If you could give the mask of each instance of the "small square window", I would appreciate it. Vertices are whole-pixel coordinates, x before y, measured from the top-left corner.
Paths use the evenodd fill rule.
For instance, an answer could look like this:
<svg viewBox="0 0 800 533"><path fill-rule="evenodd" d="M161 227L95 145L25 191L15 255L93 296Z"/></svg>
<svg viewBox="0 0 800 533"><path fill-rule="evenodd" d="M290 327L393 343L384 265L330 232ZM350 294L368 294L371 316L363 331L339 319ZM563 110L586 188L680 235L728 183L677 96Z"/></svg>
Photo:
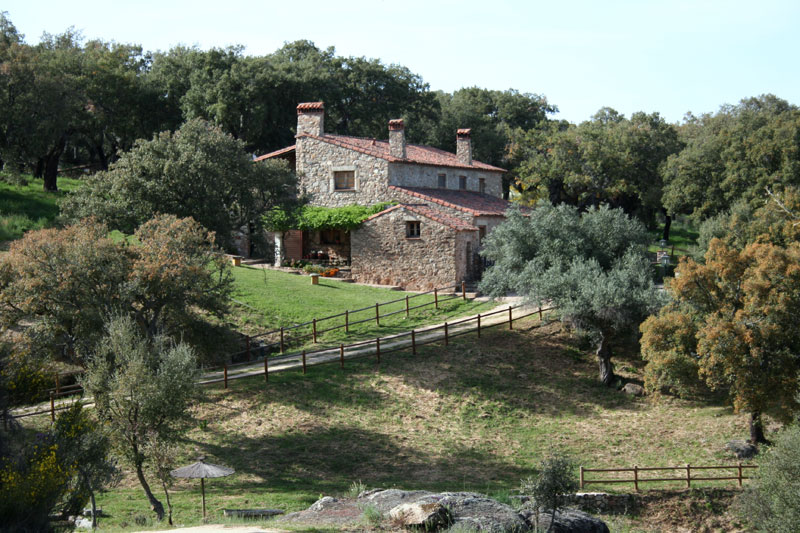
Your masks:
<svg viewBox="0 0 800 533"><path fill-rule="evenodd" d="M334 171L334 189L338 191L339 190L355 190L355 172L351 170L348 171Z"/></svg>
<svg viewBox="0 0 800 533"><path fill-rule="evenodd" d="M421 231L421 225L419 221L407 221L406 224L406 238L420 238Z"/></svg>
<svg viewBox="0 0 800 533"><path fill-rule="evenodd" d="M486 185L485 178L479 178L479 192L483 194L485 191Z"/></svg>
<svg viewBox="0 0 800 533"><path fill-rule="evenodd" d="M446 174L439 174L438 177L438 188L443 188L441 189L447 188L447 181Z"/></svg>
<svg viewBox="0 0 800 533"><path fill-rule="evenodd" d="M484 225L480 225L478 226L479 232L479 243L483 243L482 242L486 236L487 227Z"/></svg>
<svg viewBox="0 0 800 533"><path fill-rule="evenodd" d="M459 189L464 190L466 190L467 186L467 177L465 176L459 176Z"/></svg>

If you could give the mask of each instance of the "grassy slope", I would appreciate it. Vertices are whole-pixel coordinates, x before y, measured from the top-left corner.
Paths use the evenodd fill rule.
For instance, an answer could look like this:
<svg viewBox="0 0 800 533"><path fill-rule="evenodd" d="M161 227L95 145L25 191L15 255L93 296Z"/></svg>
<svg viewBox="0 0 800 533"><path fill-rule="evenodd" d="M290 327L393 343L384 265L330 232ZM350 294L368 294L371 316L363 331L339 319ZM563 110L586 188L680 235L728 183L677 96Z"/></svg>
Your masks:
<svg viewBox="0 0 800 533"><path fill-rule="evenodd" d="M43 181L39 179L28 178L28 184L24 186L10 184L0 180L0 241L6 241L20 238L25 231L32 229L40 229L51 225L59 212L57 201L69 191L73 190L81 184L80 180L61 177L58 180L59 192L53 193L43 191Z"/></svg>
<svg viewBox="0 0 800 533"><path fill-rule="evenodd" d="M380 366L372 362L348 363L344 372L335 366L313 367L305 377L295 372L272 376L268 385L259 379L238 381L229 389L209 388L207 399L195 412L198 422L185 441L179 463L190 463L198 453L208 454L209 460L235 467L236 475L206 483L210 516L219 517L223 507L276 507L297 511L322 495L344 493L354 480L371 486L479 491L501 496L518 486L520 478L531 474L538 459L555 449L569 453L584 465L593 467L727 463L732 461L722 452L725 441L748 434L746 420L723 406L672 400L657 402L629 397L598 385L594 360L574 348L555 326L531 330L532 322L519 323L514 330L495 329L478 341L473 335L461 337L446 348L434 345L421 349L416 357L404 352L385 357ZM122 487L100 497L99 504L113 516L105 523L118 527L138 513L148 516L147 505L133 478L129 475ZM199 523L199 483L180 482L174 495L177 524ZM641 362L619 359L619 372L635 380ZM626 530L634 523L625 519Z"/></svg>
<svg viewBox="0 0 800 533"><path fill-rule="evenodd" d="M671 250L674 245L675 249L675 255L686 255L686 251L697 245L697 240L699 236L699 232L686 221L682 219L674 219L670 229L670 237L667 249ZM654 253L660 249L659 242L663 234L663 222L657 230L650 231L653 242L648 248L648 251Z"/></svg>
<svg viewBox="0 0 800 533"><path fill-rule="evenodd" d="M319 285L313 286L308 276L294 275L279 271L248 267L238 267L233 270L235 284L234 297L239 330L252 334L328 316L403 298L414 294L346 283L320 278ZM410 329L454 316L480 312L494 306L484 303L455 299L441 303L438 313L433 305L411 311L407 320L404 313L381 319L381 326L377 327L374 320L352 327L350 336L346 336L343 329L320 336L323 342L347 341L352 339L389 334ZM344 316L317 324L320 330L344 324ZM350 316L351 322L375 317L373 308ZM382 314L405 309L405 302L399 302L391 305L379 307ZM433 294L410 299L410 306L434 301ZM303 334L311 331L310 326L303 329ZM442 299L448 296L443 293Z"/></svg>

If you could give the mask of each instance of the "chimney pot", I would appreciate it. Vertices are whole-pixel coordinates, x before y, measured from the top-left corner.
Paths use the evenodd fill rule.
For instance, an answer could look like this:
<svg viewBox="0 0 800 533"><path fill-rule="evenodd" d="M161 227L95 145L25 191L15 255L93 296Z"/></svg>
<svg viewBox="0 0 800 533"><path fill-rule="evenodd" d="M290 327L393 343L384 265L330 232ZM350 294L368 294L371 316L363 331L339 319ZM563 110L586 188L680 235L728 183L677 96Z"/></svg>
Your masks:
<svg viewBox="0 0 800 533"><path fill-rule="evenodd" d="M390 155L396 158L402 159L406 159L406 144L404 134L404 123L403 119L394 119L389 121L389 135Z"/></svg>
<svg viewBox="0 0 800 533"><path fill-rule="evenodd" d="M324 102L307 102L298 104L297 109L298 120L297 125L297 135L308 134L318 136L324 135Z"/></svg>

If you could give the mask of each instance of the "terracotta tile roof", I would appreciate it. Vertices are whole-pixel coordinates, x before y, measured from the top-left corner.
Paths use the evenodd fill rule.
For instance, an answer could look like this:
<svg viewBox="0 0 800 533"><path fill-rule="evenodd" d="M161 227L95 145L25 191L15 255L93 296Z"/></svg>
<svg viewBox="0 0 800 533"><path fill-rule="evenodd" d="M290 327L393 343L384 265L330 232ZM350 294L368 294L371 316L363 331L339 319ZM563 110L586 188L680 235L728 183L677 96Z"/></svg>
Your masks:
<svg viewBox="0 0 800 533"><path fill-rule="evenodd" d="M504 199L472 191L447 189L418 188L389 185L389 189L398 191L430 203L434 203L471 214L475 216L504 216L506 210L510 208L512 204Z"/></svg>
<svg viewBox="0 0 800 533"><path fill-rule="evenodd" d="M390 131L394 131L403 130L404 128L404 123L403 119L393 119L389 121L389 129Z"/></svg>
<svg viewBox="0 0 800 533"><path fill-rule="evenodd" d="M425 204L399 204L388 208L365 219L364 222L370 221L387 213L399 209L404 209L408 210L435 221L457 231L477 231L478 228L458 218L444 213Z"/></svg>
<svg viewBox="0 0 800 533"><path fill-rule="evenodd" d="M255 161L259 161L272 158L278 156L294 151L296 148L296 144L288 147L265 154L258 157L253 160Z"/></svg>
<svg viewBox="0 0 800 533"><path fill-rule="evenodd" d="M457 129L457 137L470 137L471 135L471 130L470 128L466 128L464 129Z"/></svg>
<svg viewBox="0 0 800 533"><path fill-rule="evenodd" d="M302 134L297 137L308 137L370 155L393 162L431 165L458 168L467 168L498 172L507 172L503 169L474 160L471 165L465 165L458 160L456 154L428 146L408 144L406 148L406 159L398 158L391 155L388 141L364 138L327 134L320 136L308 134Z"/></svg>
<svg viewBox="0 0 800 533"><path fill-rule="evenodd" d="M307 102L298 104L297 109L298 112L305 111L324 111L324 102Z"/></svg>

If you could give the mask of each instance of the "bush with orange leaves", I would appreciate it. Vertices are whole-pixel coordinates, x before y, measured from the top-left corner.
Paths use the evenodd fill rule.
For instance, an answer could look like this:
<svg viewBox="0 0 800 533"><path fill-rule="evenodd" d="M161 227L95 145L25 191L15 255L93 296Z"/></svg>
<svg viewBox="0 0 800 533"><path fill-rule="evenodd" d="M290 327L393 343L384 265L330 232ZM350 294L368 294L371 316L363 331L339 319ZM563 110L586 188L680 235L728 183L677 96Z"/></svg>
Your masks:
<svg viewBox="0 0 800 533"><path fill-rule="evenodd" d="M5 328L22 326L24 338L37 353L46 352L81 365L103 333L105 319L121 313L132 316L143 332L152 337L161 330L176 337L197 323L199 312L222 316L227 312L228 296L231 289L230 268L215 245L214 236L193 219L162 215L142 225L134 234L139 244L114 243L107 235L107 227L93 220L86 220L63 229L48 229L26 233L23 239L12 243L9 253L0 261L0 322Z"/></svg>

